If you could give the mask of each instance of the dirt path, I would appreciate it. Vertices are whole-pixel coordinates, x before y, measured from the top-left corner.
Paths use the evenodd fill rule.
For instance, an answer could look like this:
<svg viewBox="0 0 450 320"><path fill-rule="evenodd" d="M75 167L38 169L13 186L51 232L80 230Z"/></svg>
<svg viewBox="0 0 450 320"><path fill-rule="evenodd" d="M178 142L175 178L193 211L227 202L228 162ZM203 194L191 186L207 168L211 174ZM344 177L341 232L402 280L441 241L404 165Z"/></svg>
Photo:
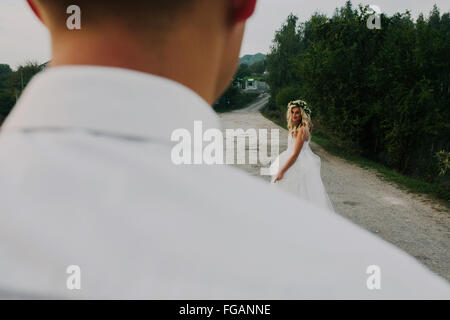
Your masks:
<svg viewBox="0 0 450 320"><path fill-rule="evenodd" d="M316 144L311 142L312 151L321 157L322 163L321 174L325 186L337 212L348 219L388 241L415 257L433 271L450 281L450 214L446 209L425 196L411 194L377 176L376 171L372 169L363 169L357 165L332 155ZM268 96L245 109L219 115L222 121L223 128L245 129L276 128L280 129L280 153L286 149L287 137L287 131L262 116L258 110L267 102ZM259 165L237 165L251 174L270 182L269 177L259 176Z"/></svg>

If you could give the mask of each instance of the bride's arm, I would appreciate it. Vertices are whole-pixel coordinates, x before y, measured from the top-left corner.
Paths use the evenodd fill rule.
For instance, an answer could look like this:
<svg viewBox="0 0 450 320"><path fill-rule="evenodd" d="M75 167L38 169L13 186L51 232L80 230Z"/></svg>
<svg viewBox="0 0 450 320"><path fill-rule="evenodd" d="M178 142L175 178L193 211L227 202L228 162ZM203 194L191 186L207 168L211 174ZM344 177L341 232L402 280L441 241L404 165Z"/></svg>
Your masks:
<svg viewBox="0 0 450 320"><path fill-rule="evenodd" d="M304 128L302 128L297 134L293 153L279 173L275 180L275 183L277 180L281 180L283 176L290 167L294 164L298 157L302 148L304 142L306 138L306 133L304 132Z"/></svg>

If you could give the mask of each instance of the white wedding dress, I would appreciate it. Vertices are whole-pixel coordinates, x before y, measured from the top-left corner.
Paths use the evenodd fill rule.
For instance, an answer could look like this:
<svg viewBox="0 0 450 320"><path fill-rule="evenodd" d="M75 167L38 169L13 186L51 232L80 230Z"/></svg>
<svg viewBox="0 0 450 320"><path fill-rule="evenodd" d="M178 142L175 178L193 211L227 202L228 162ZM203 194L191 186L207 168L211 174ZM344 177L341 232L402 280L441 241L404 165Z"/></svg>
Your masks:
<svg viewBox="0 0 450 320"><path fill-rule="evenodd" d="M310 147L310 135L308 131L304 130L307 137L303 144L300 154L294 164L287 170L282 179L274 183L276 176L286 163L294 151L295 140L290 133L288 136L288 146L287 150L281 153L272 163L270 167L270 174L272 175L271 184L279 187L319 207L335 212L331 201L322 182L320 170L321 170L321 161L320 157L313 153ZM279 162L277 165L277 159Z"/></svg>

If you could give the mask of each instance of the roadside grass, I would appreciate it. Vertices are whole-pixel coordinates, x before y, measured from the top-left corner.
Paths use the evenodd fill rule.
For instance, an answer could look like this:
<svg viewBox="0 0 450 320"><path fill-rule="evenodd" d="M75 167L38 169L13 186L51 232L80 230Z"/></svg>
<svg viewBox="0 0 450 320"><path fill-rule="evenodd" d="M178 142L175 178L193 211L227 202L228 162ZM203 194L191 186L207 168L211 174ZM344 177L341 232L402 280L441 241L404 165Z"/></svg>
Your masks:
<svg viewBox="0 0 450 320"><path fill-rule="evenodd" d="M419 194L426 194L443 206L447 210L434 206L434 209L443 212L449 212L450 208L450 192L448 191L442 186L436 183L430 183L414 178L403 175L394 170L376 162L355 154L348 153L331 144L327 138L318 134L312 135L312 141L324 148L328 152L334 155L356 164L365 169L374 169L378 177L388 182L393 182L401 189L410 193ZM275 118L263 110L261 113L264 117L287 130L287 125L279 119Z"/></svg>

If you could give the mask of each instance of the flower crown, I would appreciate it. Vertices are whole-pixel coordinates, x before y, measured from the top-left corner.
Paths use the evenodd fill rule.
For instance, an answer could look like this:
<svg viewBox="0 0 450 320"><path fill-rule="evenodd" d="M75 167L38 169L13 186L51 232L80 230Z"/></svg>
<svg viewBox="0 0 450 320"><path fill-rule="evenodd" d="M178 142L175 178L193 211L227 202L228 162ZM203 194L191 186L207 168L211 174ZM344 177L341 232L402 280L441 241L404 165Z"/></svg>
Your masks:
<svg viewBox="0 0 450 320"><path fill-rule="evenodd" d="M303 109L308 116L309 117L310 117L312 112L308 105L305 101L301 100L297 100L289 102L288 107L289 107L293 105L297 106Z"/></svg>

